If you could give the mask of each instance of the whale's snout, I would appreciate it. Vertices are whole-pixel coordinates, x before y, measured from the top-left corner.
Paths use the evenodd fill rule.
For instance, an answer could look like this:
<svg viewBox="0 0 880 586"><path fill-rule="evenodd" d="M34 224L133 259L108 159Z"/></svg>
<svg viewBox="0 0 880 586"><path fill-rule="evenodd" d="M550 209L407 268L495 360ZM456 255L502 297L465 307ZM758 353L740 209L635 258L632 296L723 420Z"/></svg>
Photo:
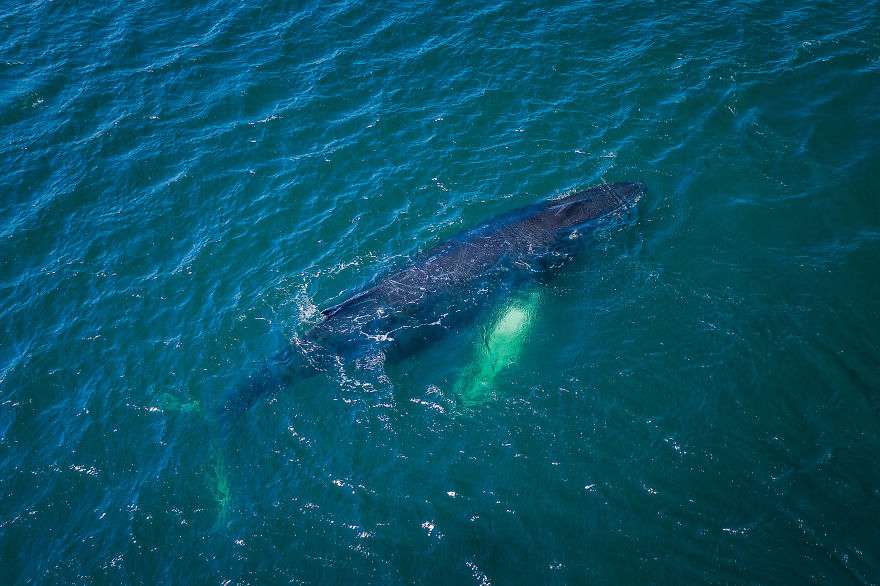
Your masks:
<svg viewBox="0 0 880 586"><path fill-rule="evenodd" d="M619 182L611 184L611 187L616 195L620 198L621 201L629 205L631 205L639 201L639 200L646 191L646 185L642 182L637 181L635 182Z"/></svg>

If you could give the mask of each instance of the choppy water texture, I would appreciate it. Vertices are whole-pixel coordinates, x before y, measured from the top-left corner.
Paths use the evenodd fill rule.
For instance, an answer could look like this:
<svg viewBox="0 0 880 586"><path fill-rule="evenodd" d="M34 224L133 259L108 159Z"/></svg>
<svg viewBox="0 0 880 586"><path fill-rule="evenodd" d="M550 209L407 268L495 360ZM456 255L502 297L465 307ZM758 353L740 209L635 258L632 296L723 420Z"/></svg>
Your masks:
<svg viewBox="0 0 880 586"><path fill-rule="evenodd" d="M404 3L128 2L76 3L39 1L0 7L0 570L3 583L417 583L880 582L880 333L880 9L877 2L584 2L561 5ZM520 205L575 188L618 180L643 180L649 188L634 222L593 235L586 253L491 320L382 371L369 366L310 381L257 404L240 421L219 429L210 415L220 397L345 293L459 230ZM501 341L516 364L491 372L492 391L481 401L461 401L462 373L474 372L479 341L527 320L521 340Z"/></svg>

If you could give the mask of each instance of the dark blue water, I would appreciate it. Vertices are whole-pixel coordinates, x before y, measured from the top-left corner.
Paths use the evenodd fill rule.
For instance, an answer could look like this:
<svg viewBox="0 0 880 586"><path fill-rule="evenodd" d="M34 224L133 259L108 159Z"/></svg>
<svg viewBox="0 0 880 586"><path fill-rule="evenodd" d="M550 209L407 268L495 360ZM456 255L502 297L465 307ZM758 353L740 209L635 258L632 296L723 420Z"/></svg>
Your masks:
<svg viewBox="0 0 880 586"><path fill-rule="evenodd" d="M880 383L880 5L876 2L518 3L241 3L210 0L198 3L5 3L0 12L0 582L12 583L877 583L880 579ZM379 355L262 398L241 418L221 424L214 415L224 397L277 350L322 319L318 312L443 239L505 211L595 183L643 180L649 189L632 220L602 226L570 264L497 302L497 308L424 350L383 364Z"/></svg>

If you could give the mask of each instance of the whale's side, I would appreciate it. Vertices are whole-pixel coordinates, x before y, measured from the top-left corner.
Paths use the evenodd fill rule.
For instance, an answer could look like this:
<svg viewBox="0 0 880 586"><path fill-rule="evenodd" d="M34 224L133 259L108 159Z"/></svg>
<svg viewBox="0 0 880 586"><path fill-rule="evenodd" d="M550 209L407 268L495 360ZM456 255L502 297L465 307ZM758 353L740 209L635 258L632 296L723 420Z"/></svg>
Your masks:
<svg viewBox="0 0 880 586"><path fill-rule="evenodd" d="M257 399L342 361L395 346L398 352L429 342L448 328L466 320L493 298L565 263L578 250L572 244L579 232L600 220L632 208L647 188L640 181L599 185L558 198L544 200L506 213L477 225L437 244L402 267L336 305L323 310L324 319L274 356L258 371L248 376L230 396L224 405L225 412L236 413L247 410Z"/></svg>

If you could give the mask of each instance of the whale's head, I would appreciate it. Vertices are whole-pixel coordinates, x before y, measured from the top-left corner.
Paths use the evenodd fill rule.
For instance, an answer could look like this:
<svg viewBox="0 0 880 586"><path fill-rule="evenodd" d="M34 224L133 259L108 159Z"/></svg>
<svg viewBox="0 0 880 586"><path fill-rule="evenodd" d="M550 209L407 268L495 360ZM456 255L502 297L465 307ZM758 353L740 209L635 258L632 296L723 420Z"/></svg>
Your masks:
<svg viewBox="0 0 880 586"><path fill-rule="evenodd" d="M618 182L599 185L564 197L546 202L546 207L540 215L545 227L558 231L572 230L613 214L620 214L634 207L646 190L643 182Z"/></svg>

